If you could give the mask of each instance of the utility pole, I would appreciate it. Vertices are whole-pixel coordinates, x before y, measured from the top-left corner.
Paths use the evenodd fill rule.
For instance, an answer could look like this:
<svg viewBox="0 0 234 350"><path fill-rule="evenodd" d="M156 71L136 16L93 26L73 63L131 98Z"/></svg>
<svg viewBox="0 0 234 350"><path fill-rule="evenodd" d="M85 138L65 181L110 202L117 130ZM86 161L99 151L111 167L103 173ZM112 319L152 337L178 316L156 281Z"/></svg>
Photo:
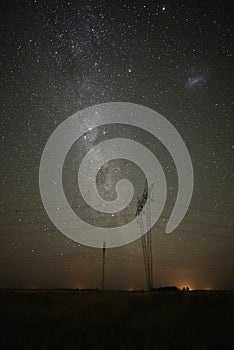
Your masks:
<svg viewBox="0 0 234 350"><path fill-rule="evenodd" d="M106 243L104 240L103 244L102 255L102 277L101 284L101 288L102 292L104 290L104 286L105 272L105 259L106 247Z"/></svg>

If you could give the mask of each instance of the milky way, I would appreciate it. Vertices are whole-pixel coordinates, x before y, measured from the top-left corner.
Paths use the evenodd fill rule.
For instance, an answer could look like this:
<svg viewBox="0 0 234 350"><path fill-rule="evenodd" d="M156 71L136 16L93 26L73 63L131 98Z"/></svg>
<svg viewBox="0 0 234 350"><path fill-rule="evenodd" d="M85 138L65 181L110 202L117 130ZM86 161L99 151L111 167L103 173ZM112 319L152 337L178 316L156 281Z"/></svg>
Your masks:
<svg viewBox="0 0 234 350"><path fill-rule="evenodd" d="M69 200L84 219L97 222L89 209L84 209L82 198L77 197L77 164L94 143L101 139L117 136L128 137L141 143L157 155L166 173L168 188L168 196L165 211L153 231L153 248L155 285L186 285L196 288L233 288L233 200L231 193L233 180L232 93L233 89L231 75L233 67L231 8L219 1L143 1L40 1L17 1L1 4L0 58L1 118L0 140L1 144L1 254L0 287L100 287L101 250L81 245L63 236L50 221L45 211L40 197L38 176L40 160L45 144L56 127L67 118L79 110L97 104L114 101L130 102L148 107L158 112L170 121L182 136L190 153L194 168L195 182L193 197L188 213L181 224L170 237L163 232L174 204L178 184L174 163L160 142L150 135L137 129L116 125L114 129L102 128L89 131L73 148L68 158L64 172ZM107 288L146 288L141 244L139 240L124 247L107 250ZM101 170L97 179L101 190L106 190L107 201L113 199L113 176L128 176L136 188L136 197L144 190L144 175L135 167L122 161ZM130 219L120 215L112 220L123 223ZM107 227L113 218L104 218Z"/></svg>

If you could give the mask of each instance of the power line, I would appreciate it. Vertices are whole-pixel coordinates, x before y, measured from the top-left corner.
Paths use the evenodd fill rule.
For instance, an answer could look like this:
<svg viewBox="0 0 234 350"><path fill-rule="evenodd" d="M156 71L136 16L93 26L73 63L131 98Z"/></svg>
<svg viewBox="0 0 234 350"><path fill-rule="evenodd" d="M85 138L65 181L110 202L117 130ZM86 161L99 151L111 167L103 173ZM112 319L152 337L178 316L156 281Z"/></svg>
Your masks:
<svg viewBox="0 0 234 350"><path fill-rule="evenodd" d="M84 254L69 255L71 254L61 256L53 255L44 256L30 257L4 257L0 257L0 261L16 262L17 263L20 261L26 263L30 261L36 261L39 263L47 263L46 259L47 260L51 260L51 259L55 262L59 261L60 262L64 260L69 260L73 259L73 263L78 263L78 261L74 261L79 257L87 258L91 257L94 258L94 255L91 253L83 255ZM200 263L196 263L185 261L177 260L179 261L168 259L158 259L157 265L164 267L171 268L201 268L205 267L209 268L232 269L234 269L234 266L227 266L215 264ZM118 254L111 254L113 253L105 255L107 259L126 259L130 261L128 262L142 263L144 257L138 256L133 256ZM99 256L95 256L95 258L97 257Z"/></svg>
<svg viewBox="0 0 234 350"><path fill-rule="evenodd" d="M188 229L177 228L177 231L180 232L189 233L211 237L223 239L228 239L233 240L234 238L234 236L218 235L210 233L201 232ZM50 229L42 230L40 229L36 230L32 230L25 232L5 232L4 235L12 235L25 234L38 233L38 234L42 233L59 232L60 232L59 229L51 228ZM49 221L43 222L42 220L42 222L32 223L25 223L25 225L28 225L53 224ZM158 227L164 229L164 226L160 225L156 223L153 227ZM17 226L17 224L12 224L13 226ZM200 222L196 222L199 224L200 224ZM8 225L4 226L7 227L7 226Z"/></svg>
<svg viewBox="0 0 234 350"><path fill-rule="evenodd" d="M51 223L50 219L46 221L28 222L22 221L14 223L8 223L0 224L0 227L12 226L27 225L46 224ZM231 229L233 228L230 226L216 224L198 221L188 220L184 219L183 222L186 223L202 225L210 226L218 228ZM135 216L133 214L132 216L129 214L123 214L122 216L121 214L121 219L126 218L130 218ZM161 215L160 219L168 219L168 217L164 215ZM86 216L86 219L92 219L95 217L91 216ZM63 219L60 220L63 221Z"/></svg>
<svg viewBox="0 0 234 350"><path fill-rule="evenodd" d="M234 216L234 214L233 212L229 212L216 209L211 209L199 207L194 207L190 205L189 208L189 210L198 211L209 212L217 214L217 213L232 216ZM45 211L44 205L39 207L35 208L26 208L6 209L2 209L2 212L19 212L38 211ZM85 208L89 208L89 205L82 205L76 204L78 205L73 205L70 207L75 208L81 208L79 209ZM171 203L167 201L165 204L165 206L174 206L175 204L176 203ZM66 207L63 207L58 210L66 210ZM137 199L136 201L131 201L131 204L137 203ZM56 208L55 205L54 207L50 207L50 209ZM178 206L183 207L182 205L178 205Z"/></svg>

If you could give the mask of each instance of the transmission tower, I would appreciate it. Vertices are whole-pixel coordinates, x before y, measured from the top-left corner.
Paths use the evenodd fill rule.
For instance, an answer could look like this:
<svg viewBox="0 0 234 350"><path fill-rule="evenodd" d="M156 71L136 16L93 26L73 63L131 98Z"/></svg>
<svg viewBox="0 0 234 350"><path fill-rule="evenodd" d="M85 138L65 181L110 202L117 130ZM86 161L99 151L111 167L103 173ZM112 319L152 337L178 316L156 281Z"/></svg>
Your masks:
<svg viewBox="0 0 234 350"><path fill-rule="evenodd" d="M103 245L102 253L103 251L102 258L102 277L101 284L101 288L102 292L104 290L105 274L105 259L106 247L106 243L104 240Z"/></svg>
<svg viewBox="0 0 234 350"><path fill-rule="evenodd" d="M153 188L153 184L148 188L147 182L146 182L144 191L141 198L139 198L137 207L136 216L137 216L141 234L142 249L143 251L144 263L146 278L147 287L150 292L153 288L153 266L152 247L152 243L151 220L151 199L152 201L151 193ZM146 222L143 219L143 215L146 215ZM146 224L146 231L144 226ZM143 233L146 232L146 234Z"/></svg>

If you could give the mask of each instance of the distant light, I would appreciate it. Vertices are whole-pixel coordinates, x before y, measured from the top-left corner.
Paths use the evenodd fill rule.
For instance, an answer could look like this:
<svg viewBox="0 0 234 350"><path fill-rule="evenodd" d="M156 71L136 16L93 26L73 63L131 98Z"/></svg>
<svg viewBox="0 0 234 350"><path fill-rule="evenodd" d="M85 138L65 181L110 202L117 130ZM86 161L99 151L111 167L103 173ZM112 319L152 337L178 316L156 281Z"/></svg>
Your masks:
<svg viewBox="0 0 234 350"><path fill-rule="evenodd" d="M190 292L192 290L194 290L194 286L190 284L190 283L185 281L184 283L184 281L179 283L178 284L178 288L182 290L184 289L182 288L189 288Z"/></svg>
<svg viewBox="0 0 234 350"><path fill-rule="evenodd" d="M166 9L166 7L164 5L162 8L162 11L165 11Z"/></svg>

